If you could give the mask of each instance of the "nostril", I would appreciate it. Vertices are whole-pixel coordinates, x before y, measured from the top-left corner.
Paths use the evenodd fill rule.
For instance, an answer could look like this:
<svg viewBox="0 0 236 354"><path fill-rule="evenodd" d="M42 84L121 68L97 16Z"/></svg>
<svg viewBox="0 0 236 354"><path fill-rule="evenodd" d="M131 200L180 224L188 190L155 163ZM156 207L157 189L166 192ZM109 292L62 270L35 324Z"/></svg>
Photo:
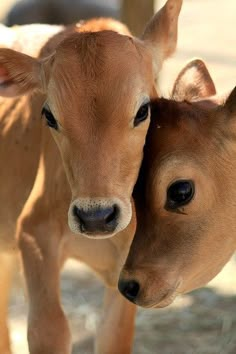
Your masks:
<svg viewBox="0 0 236 354"><path fill-rule="evenodd" d="M79 222L80 228L80 232L83 233L86 231L85 225L81 216L81 212L79 208L75 205L73 208L73 212L72 210L74 216L76 217Z"/></svg>
<svg viewBox="0 0 236 354"><path fill-rule="evenodd" d="M73 207L73 208L72 212L75 217L79 218L79 210L75 204Z"/></svg>
<svg viewBox="0 0 236 354"><path fill-rule="evenodd" d="M119 213L119 209L116 204L115 206L114 204L114 206L110 208L109 214L110 215L106 216L105 220L106 224L112 223L112 222L116 221L117 218Z"/></svg>
<svg viewBox="0 0 236 354"><path fill-rule="evenodd" d="M140 288L140 286L138 282L134 280L126 281L124 281L120 280L118 286L119 289L122 294L129 300L133 302L134 302L138 295Z"/></svg>
<svg viewBox="0 0 236 354"><path fill-rule="evenodd" d="M81 214L80 216L81 213L79 208L75 205L73 208L73 212L72 210L74 216L80 220L81 218Z"/></svg>

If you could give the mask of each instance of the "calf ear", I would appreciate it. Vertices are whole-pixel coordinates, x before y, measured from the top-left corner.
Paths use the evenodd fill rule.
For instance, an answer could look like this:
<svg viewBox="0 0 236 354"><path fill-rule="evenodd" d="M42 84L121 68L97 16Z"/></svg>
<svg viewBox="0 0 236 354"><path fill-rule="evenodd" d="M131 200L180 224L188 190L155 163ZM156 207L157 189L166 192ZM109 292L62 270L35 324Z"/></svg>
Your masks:
<svg viewBox="0 0 236 354"><path fill-rule="evenodd" d="M10 49L2 48L0 51L0 96L8 97L12 97L29 93L36 89L41 89L42 85L40 73L41 71L41 64L38 60L26 55Z"/></svg>
<svg viewBox="0 0 236 354"><path fill-rule="evenodd" d="M177 43L178 29L178 19L182 4L183 0L168 0L163 8L161 8L159 12L156 13L147 25L141 38L152 51L153 55L154 63L154 69L156 78L162 66L163 61L168 57L173 54L176 48Z"/></svg>
<svg viewBox="0 0 236 354"><path fill-rule="evenodd" d="M225 109L230 113L234 115L236 115L236 86L230 94L225 103L224 108Z"/></svg>
<svg viewBox="0 0 236 354"><path fill-rule="evenodd" d="M215 86L207 68L204 62L200 59L196 59L191 61L182 69L177 78L174 85L172 92L172 98L178 101L189 100L187 101L192 101L197 99L202 98L208 97L216 94Z"/></svg>

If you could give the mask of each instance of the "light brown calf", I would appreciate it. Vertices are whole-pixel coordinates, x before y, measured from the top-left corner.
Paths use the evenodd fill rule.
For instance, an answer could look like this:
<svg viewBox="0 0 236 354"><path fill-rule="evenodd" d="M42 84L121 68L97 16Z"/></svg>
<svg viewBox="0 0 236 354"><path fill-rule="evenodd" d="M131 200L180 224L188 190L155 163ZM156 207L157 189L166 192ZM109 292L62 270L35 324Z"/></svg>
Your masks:
<svg viewBox="0 0 236 354"><path fill-rule="evenodd" d="M175 50L177 35L177 21L182 1L168 0L166 5L149 23L141 39L131 38L123 24L110 20L96 20L68 28L35 26L4 30L3 45L7 46L6 34L10 40L12 47L27 54L37 55L41 47L40 60L10 49L0 49L0 96L22 96L15 98L0 98L0 143L1 179L0 198L2 205L0 212L1 235L0 242L0 263L5 277L10 274L11 264L4 257L17 249L14 234L17 238L22 258L29 302L28 333L30 354L68 354L71 350L70 331L60 303L59 278L62 265L69 256L82 260L98 273L108 287L116 288L118 277L134 232L135 220L132 216L131 196L143 155L143 148L149 123L150 109L149 101L157 97L155 85L163 60ZM120 296L117 290L107 290L105 320L100 327L96 352L102 354L129 354L131 349L135 307ZM6 279L0 295L1 354L10 352L5 313L8 288Z"/></svg>
<svg viewBox="0 0 236 354"><path fill-rule="evenodd" d="M214 84L203 62L195 59L182 70L175 83L173 91L174 100L161 99L154 104L152 118L146 144L144 162L135 193L138 225L129 255L119 281L119 287L122 293L135 304L146 307L164 307L171 303L177 295L188 292L204 285L216 275L231 257L236 248L235 207L236 191L235 186L236 166L236 89L234 89L224 104L220 103L220 98L216 96Z"/></svg>

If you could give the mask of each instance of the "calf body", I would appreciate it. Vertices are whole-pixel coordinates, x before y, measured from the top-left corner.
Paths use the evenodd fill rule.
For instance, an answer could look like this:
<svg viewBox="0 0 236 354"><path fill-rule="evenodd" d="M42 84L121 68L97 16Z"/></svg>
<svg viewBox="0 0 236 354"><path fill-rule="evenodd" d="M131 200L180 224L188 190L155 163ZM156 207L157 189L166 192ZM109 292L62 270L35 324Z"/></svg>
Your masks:
<svg viewBox="0 0 236 354"><path fill-rule="evenodd" d="M227 99L217 96L214 84L203 62L198 59L187 65L181 72L176 80L172 95L175 100L162 99L154 104L152 120L146 144L144 162L135 193L137 220L142 220L138 225L128 258L121 274L119 286L122 293L136 304L146 307L164 307L171 303L178 294L186 293L207 283L218 273L234 253L236 244L235 233L234 207L235 203L235 175L236 171L235 158L235 141L236 95L234 89Z"/></svg>
<svg viewBox="0 0 236 354"><path fill-rule="evenodd" d="M149 101L157 96L155 84L162 61L175 50L177 35L177 19L182 1L176 2L169 0L164 8L158 13L147 27L142 40L131 38L123 24L110 20L97 20L67 28L53 27L54 35L45 36L45 45L38 39L39 47L33 48L22 44L18 52L11 49L0 49L0 94L11 98L1 98L1 136L0 159L7 164L1 175L4 186L0 191L1 200L5 203L0 212L2 261L16 250L17 239L22 259L29 302L28 331L29 351L33 354L70 354L71 344L69 328L61 306L59 286L60 269L67 258L71 257L82 260L98 273L107 286L115 289L120 269L126 256L134 232L135 218L132 214L131 194L138 174L150 114ZM107 319L99 329L99 337L97 343L97 353L129 354L131 348L135 307L120 296L116 290L108 290L105 303L107 307ZM4 336L2 353L10 352L7 334L5 312L3 311L2 325ZM20 36L13 32L16 39L11 42L13 48L21 43ZM3 296L6 300L9 287L7 279ZM38 25L36 33L41 39L42 31ZM25 40L24 28L18 28ZM11 262L5 261L6 267L11 269ZM159 52L154 48L155 42L159 45ZM38 59L31 57L34 50ZM172 32L166 41L166 32ZM109 328L110 334L103 335Z"/></svg>

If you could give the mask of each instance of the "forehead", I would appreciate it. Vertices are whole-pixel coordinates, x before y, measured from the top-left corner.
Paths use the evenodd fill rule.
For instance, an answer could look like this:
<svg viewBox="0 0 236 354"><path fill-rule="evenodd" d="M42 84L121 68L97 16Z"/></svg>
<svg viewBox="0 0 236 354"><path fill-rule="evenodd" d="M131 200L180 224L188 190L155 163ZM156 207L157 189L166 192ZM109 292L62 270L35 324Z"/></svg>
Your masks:
<svg viewBox="0 0 236 354"><path fill-rule="evenodd" d="M197 104L186 102L177 102L169 100L159 100L154 108L148 139L149 143L147 145L148 150L148 155L152 156L152 160L161 161L171 159L175 156L182 159L191 156L196 158L202 154L209 155L209 149L213 148L212 129L212 121L215 120L215 110L209 109L204 109Z"/></svg>
<svg viewBox="0 0 236 354"><path fill-rule="evenodd" d="M56 52L49 83L48 92L49 99L52 100L56 110L63 114L64 112L68 113L81 115L81 110L84 115L91 114L91 109L99 115L99 110L103 116L123 107L128 110L131 105L134 112L142 102L145 97L150 95L153 90L152 65L152 60L148 51L145 47L142 42L120 34L110 31L101 31L103 32L79 33L75 33L61 43ZM126 116L130 116L135 113L128 111ZM65 105L65 102L70 102L70 104Z"/></svg>
<svg viewBox="0 0 236 354"><path fill-rule="evenodd" d="M152 80L152 71L151 58L148 54L148 52L142 43L129 37L110 31L101 31L103 32L80 33L76 33L72 35L63 42L59 46L56 52L51 77L52 86L57 89L54 93L60 95L62 90L64 95L67 87L71 93L76 90L76 95L83 97L85 92L97 92L101 98L104 92L112 94L120 88L125 91L131 88L135 91L142 90L142 86L149 85Z"/></svg>

